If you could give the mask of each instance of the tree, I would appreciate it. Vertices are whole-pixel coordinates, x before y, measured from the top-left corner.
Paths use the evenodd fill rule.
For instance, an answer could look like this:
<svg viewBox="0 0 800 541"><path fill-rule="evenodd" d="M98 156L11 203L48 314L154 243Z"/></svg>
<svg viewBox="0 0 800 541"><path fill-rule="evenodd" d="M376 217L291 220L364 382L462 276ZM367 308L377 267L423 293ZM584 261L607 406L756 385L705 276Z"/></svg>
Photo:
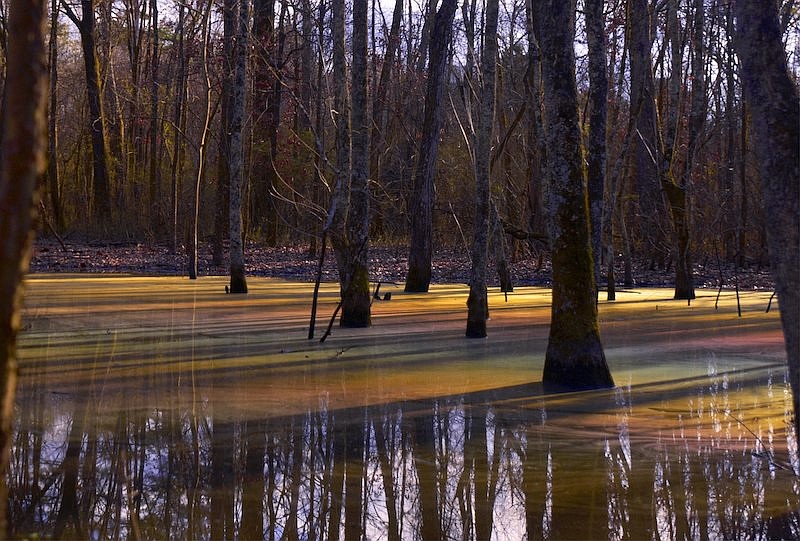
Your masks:
<svg viewBox="0 0 800 541"><path fill-rule="evenodd" d="M775 279L788 362L790 383L793 396L795 437L800 437L800 274L797 269L800 259L800 132L800 101L797 88L789 75L775 3L755 0L737 0L734 5L736 21L736 48L741 61L742 82L752 120L750 127L761 179L765 210L769 223L766 229L770 260L771 271Z"/></svg>
<svg viewBox="0 0 800 541"><path fill-rule="evenodd" d="M151 20L151 44L150 61L151 65L150 128L150 169L149 173L150 181L150 187L149 194L150 198L151 226L154 232L159 230L162 222L161 210L162 200L161 190L160 143L162 135L161 122L159 118L159 23L158 0L150 0Z"/></svg>
<svg viewBox="0 0 800 541"><path fill-rule="evenodd" d="M58 83L58 30L59 8L58 0L51 0L51 4L49 48L49 74L50 94L48 122L48 166L47 175L49 196L56 228L60 229L64 227L64 223L61 199L61 193L59 181L58 158L57 152L58 148L57 114L56 114L58 99L57 87Z"/></svg>
<svg viewBox="0 0 800 541"><path fill-rule="evenodd" d="M552 254L552 302L551 323L543 376L544 388L555 390L612 387L613 383L605 358L599 335L589 224L589 214L582 153L575 72L574 41L576 1L549 0L535 3L542 58L542 78L544 93L544 115L548 162L547 179L547 208Z"/></svg>
<svg viewBox="0 0 800 541"><path fill-rule="evenodd" d="M48 93L47 76L47 58L44 34L47 17L47 0L15 0L9 5L7 75L5 87L6 113L3 120L2 152L3 160L0 169L0 207L4 209L0 214L0 229L3 233L0 239L0 472L0 501L5 502L0 508L0 537L7 534L6 510L8 501L6 484L17 378L16 339L20 321L19 312L22 302L22 279L28 268L33 237L32 223L34 210L38 203L37 184L45 169L46 128L45 111Z"/></svg>
<svg viewBox="0 0 800 541"><path fill-rule="evenodd" d="M598 288L602 248L602 218L604 210L604 193L606 158L606 122L608 86L605 29L603 14L603 0L585 0L585 11L590 83L589 92L589 102L590 110L588 139L586 144L587 158L588 193L591 224L591 233L595 280Z"/></svg>
<svg viewBox="0 0 800 541"><path fill-rule="evenodd" d="M238 0L238 28L235 52L234 78L231 97L230 150L229 160L230 184L229 232L230 240L230 293L247 293L247 285L245 276L242 225L242 205L241 196L244 166L242 128L245 104L245 85L247 61L250 7L249 0Z"/></svg>
<svg viewBox="0 0 800 541"><path fill-rule="evenodd" d="M347 222L348 236L348 263L349 282L343 290L342 303L342 325L355 327L370 326L370 303L368 265L368 239L370 214L368 178L369 164L369 126L367 116L368 103L367 96L367 59L368 7L367 0L354 0L353 5L352 65L351 146L351 167L350 200Z"/></svg>
<svg viewBox="0 0 800 541"><path fill-rule="evenodd" d="M353 52L351 82L353 95L351 112L347 92L344 38L344 0L335 0L332 5L333 35L334 109L337 115L336 128L336 182L323 234L329 234L335 251L340 280L342 314L340 324L345 327L368 327L371 323L368 266L367 261L369 217L369 194L367 178L369 157L367 113L367 5L366 0L355 1L353 8Z"/></svg>
<svg viewBox="0 0 800 541"><path fill-rule="evenodd" d="M476 190L474 238L472 248L472 266L469 297L467 302L468 310L466 337L481 338L487 336L486 321L488 317L487 280L487 247L489 228L490 194L490 160L492 135L495 116L495 96L497 49L498 0L487 0L485 18L484 46L481 59L481 73L482 77L480 110L474 162Z"/></svg>
<svg viewBox="0 0 800 541"><path fill-rule="evenodd" d="M657 117L655 105L655 86L653 76L651 52L652 47L651 18L647 0L629 0L628 11L630 66L630 116L636 119L634 146L634 176L637 188L639 203L639 223L645 246L645 255L655 263L664 263L666 258L664 232L664 221L666 210L659 185L658 159L657 152L658 144Z"/></svg>
<svg viewBox="0 0 800 541"><path fill-rule="evenodd" d="M104 224L110 218L110 192L111 178L109 166L109 153L106 137L106 120L103 112L102 99L95 33L96 23L93 0L81 0L82 15L79 19L66 0L61 1L67 15L76 26L80 35L84 61L88 104L90 117L89 122L89 129L91 136L93 160L93 200L92 205L94 225Z"/></svg>
<svg viewBox="0 0 800 541"><path fill-rule="evenodd" d="M208 135L211 118L211 85L209 71L209 58L210 16L213 0L209 0L203 9L201 27L201 53L204 114L202 118L202 125L198 150L197 166L194 189L192 236L190 251L190 258L189 279L196 279L198 275L198 237L201 185L205 176Z"/></svg>
<svg viewBox="0 0 800 541"><path fill-rule="evenodd" d="M428 292L431 278L432 240L432 214L434 195L434 180L438 155L439 140L442 121L442 105L448 54L452 33L453 20L457 6L457 0L444 0L436 14L430 38L430 54L424 111L424 117L419 151L409 204L411 223L408 270L405 286L405 292Z"/></svg>

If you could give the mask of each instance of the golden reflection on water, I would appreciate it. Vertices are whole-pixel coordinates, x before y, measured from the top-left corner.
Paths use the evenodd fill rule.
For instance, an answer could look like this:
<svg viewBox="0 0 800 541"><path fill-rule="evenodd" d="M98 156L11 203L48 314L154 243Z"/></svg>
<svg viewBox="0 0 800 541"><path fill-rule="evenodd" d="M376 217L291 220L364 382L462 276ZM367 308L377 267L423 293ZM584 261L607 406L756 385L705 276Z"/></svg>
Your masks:
<svg viewBox="0 0 800 541"><path fill-rule="evenodd" d="M252 279L247 297L224 295L225 277L192 281L176 278L30 276L24 332L20 338L21 379L10 474L10 519L16 533L84 538L261 539L788 539L800 536L800 469L796 441L788 432L790 402L777 313L763 314L769 294L745 294L743 318L737 318L730 294L715 311L714 294L702 295L690 306L670 300L671 290L639 290L620 293L620 302L600 305L603 337L616 390L544 396L539 385L547 334L549 291L522 287L507 299L492 293L488 340L463 340L466 287L441 285L426 295L406 295L392 286L393 300L373 304L374 327L364 330L336 329L324 344L306 340L311 285ZM336 285L324 285L318 327L325 326L336 301Z"/></svg>

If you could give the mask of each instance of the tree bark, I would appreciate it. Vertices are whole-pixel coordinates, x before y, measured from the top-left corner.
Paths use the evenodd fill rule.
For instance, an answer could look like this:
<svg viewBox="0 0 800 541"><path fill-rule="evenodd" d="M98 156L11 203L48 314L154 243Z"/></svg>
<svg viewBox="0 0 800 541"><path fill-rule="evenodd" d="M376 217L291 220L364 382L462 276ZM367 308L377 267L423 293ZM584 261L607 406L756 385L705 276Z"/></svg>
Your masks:
<svg viewBox="0 0 800 541"><path fill-rule="evenodd" d="M235 0L228 0L223 3L222 14L223 22L221 87L220 102L221 110L218 145L216 189L214 221L214 235L212 241L212 260L215 265L222 265L225 258L225 239L229 237L230 229L230 199L231 187L230 183L231 113L231 99L234 81L235 45L238 18L235 10L238 5Z"/></svg>
<svg viewBox="0 0 800 541"><path fill-rule="evenodd" d="M589 132L587 144L587 173L592 247L595 281L598 288L601 274L602 234L602 218L604 210L604 198L606 155L606 132L607 98L608 90L605 27L603 16L603 0L585 0L586 31L588 48L589 76L590 83L589 92Z"/></svg>
<svg viewBox="0 0 800 541"><path fill-rule="evenodd" d="M542 58L549 59L541 64L545 104L544 114L548 157L548 196L547 205L552 252L552 272L553 290L551 323L542 383L548 391L612 387L613 383L605 358L599 335L589 224L589 212L583 165L575 72L574 40L575 32L575 1L549 0L536 3Z"/></svg>
<svg viewBox="0 0 800 541"><path fill-rule="evenodd" d="M794 428L796 436L800 436L800 274L797 269L800 258L800 121L800 101L797 88L789 75L775 3L750 0L737 0L733 7L736 20L736 48L742 64L742 81L747 102L752 114L750 127L761 179L765 211L768 220L767 233L771 271L775 279L786 348L794 411Z"/></svg>
<svg viewBox="0 0 800 541"><path fill-rule="evenodd" d="M651 20L647 0L629 0L628 5L628 20L630 36L629 42L630 60L631 115L636 117L636 128L634 172L639 200L639 224L646 251L645 255L655 263L664 264L666 257L666 244L663 232L666 210L659 185L659 177L657 164L658 154L657 116L655 106L655 90L652 69L651 49L652 45L651 28Z"/></svg>
<svg viewBox="0 0 800 541"><path fill-rule="evenodd" d="M150 169L149 173L150 181L150 199L151 227L155 233L160 232L162 221L161 211L162 205L160 156L161 124L159 117L159 25L158 0L150 0L151 20L151 95L150 110L151 114L150 125Z"/></svg>
<svg viewBox="0 0 800 541"><path fill-rule="evenodd" d="M244 165L242 131L245 103L245 93L250 7L250 0L239 0L238 9L238 28L235 49L235 70L231 96L230 151L229 163L230 179L229 235L230 239L230 293L247 293L247 284L245 274L242 226L242 214L241 193L244 175Z"/></svg>
<svg viewBox="0 0 800 541"><path fill-rule="evenodd" d="M347 222L348 235L347 260L349 283L343 284L341 325L347 327L366 327L371 324L368 264L369 200L368 174L369 164L369 128L367 116L367 56L368 10L367 0L353 0L353 24L352 45L353 49L351 86L352 90L351 123L351 166L350 199Z"/></svg>
<svg viewBox="0 0 800 541"><path fill-rule="evenodd" d="M52 209L55 229L62 230L64 225L63 211L61 201L61 195L57 154L58 146L57 106L58 100L58 30L59 8L58 0L51 0L49 55L49 73L50 77L49 84L50 88L49 99L49 122L48 161L47 175L49 196Z"/></svg>
<svg viewBox="0 0 800 541"><path fill-rule="evenodd" d="M66 13L78 29L81 39L86 78L87 96L90 118L89 128L92 144L93 166L92 214L94 225L105 224L110 218L111 199L110 194L110 186L109 153L106 138L106 120L103 113L102 100L95 34L96 23L93 0L81 0L82 16L80 20L66 2L61 0Z"/></svg>
<svg viewBox="0 0 800 541"><path fill-rule="evenodd" d="M434 197L434 180L438 155L439 137L442 121L442 108L448 52L452 34L453 19L457 6L457 0L443 0L441 7L436 14L430 40L430 56L426 91L424 120L417 164L410 199L411 224L408 269L405 287L405 292L428 292L431 279L432 244L432 212Z"/></svg>
<svg viewBox="0 0 800 541"><path fill-rule="evenodd" d="M47 17L47 0L14 0L9 7L8 34L8 50L5 85L6 107L2 129L2 162L0 169L0 229L3 233L0 239L0 473L0 503L0 537L8 535L7 515L7 478L17 377L16 338L20 323L19 311L22 304L22 279L28 268L33 238L33 215L38 204L37 183L45 169L46 129L45 113L48 93L47 76L47 55L44 36Z"/></svg>
<svg viewBox="0 0 800 541"><path fill-rule="evenodd" d="M210 25L209 20L213 0L208 0L203 12L201 25L202 31L202 38L201 52L204 110L203 122L198 149L197 169L195 179L193 209L193 217L190 258L189 279L196 279L198 275L198 242L199 214L201 185L205 175L208 133L211 119L211 86L209 70L209 47Z"/></svg>
<svg viewBox="0 0 800 541"><path fill-rule="evenodd" d="M480 112L475 152L475 173L476 193L474 234L472 248L472 264L469 296L467 302L468 312L466 330L466 336L470 338L482 338L487 336L486 322L488 317L487 278L487 247L489 227L490 197L490 167L492 134L495 116L495 98L497 51L498 0L488 0L486 4L484 38L484 46L481 59L481 68L482 78Z"/></svg>
<svg viewBox="0 0 800 541"><path fill-rule="evenodd" d="M275 34L275 0L255 0L253 33L256 47L256 60L254 66L254 107L260 111L264 111L264 124L256 126L256 143L253 159L257 176L253 179L251 213L253 225L261 226L266 243L273 246L277 241L277 213L272 192L277 179L274 164L277 154L278 131L280 123L281 103L283 94L281 76L282 49L285 34L283 30L286 3L282 1L277 40Z"/></svg>

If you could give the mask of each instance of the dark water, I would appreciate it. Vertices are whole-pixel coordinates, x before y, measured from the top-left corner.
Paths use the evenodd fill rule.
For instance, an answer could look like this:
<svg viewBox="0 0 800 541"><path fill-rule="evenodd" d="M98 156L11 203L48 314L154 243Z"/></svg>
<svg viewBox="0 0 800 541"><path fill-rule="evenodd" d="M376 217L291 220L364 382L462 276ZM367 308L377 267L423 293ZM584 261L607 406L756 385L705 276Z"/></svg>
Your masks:
<svg viewBox="0 0 800 541"><path fill-rule="evenodd" d="M409 539L634 539L800 539L800 466L795 439L787 430L790 403L776 315L766 319L757 299L744 319L717 310L701 298L689 311L651 293L647 299L601 306L606 349L618 388L607 391L544 396L538 383L547 329L546 291L519 295L494 310L490 341L463 340L463 304L467 289L404 297L376 307L376 326L368 331L336 332L324 347L305 340L306 290L295 294L276 282L253 283L249 297L235 304L219 292L224 282L202 282L187 292L181 280L159 281L179 294L153 297L153 279L64 281L50 278L31 283L25 331L21 339L21 375L9 481L10 520L16 536L92 539Z"/></svg>
<svg viewBox="0 0 800 541"><path fill-rule="evenodd" d="M109 416L92 398L56 394L34 385L23 389L10 476L11 522L20 536L32 533L80 538L213 539L791 539L800 536L798 478L787 453L773 448L774 433L752 434L723 409L754 381L768 384L783 371L759 369L733 377L696 378L680 386L629 388L544 398L535 384L458 396L335 410L321 406L298 416L215 420L213 404L200 400L193 410L137 407L138 398ZM653 403L660 404L664 423L636 419L640 409L653 415ZM678 403L686 408L670 428Z"/></svg>

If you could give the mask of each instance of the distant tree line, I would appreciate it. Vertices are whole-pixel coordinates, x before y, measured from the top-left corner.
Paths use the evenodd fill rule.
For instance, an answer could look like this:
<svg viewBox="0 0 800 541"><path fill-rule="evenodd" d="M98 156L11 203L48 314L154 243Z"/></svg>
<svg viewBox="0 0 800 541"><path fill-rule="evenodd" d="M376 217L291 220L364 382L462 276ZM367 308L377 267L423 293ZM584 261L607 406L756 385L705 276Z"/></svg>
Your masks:
<svg viewBox="0 0 800 541"><path fill-rule="evenodd" d="M93 237L165 242L192 252L195 206L199 240L211 240L216 261L222 262L230 233L230 178L241 195L242 235L246 240L270 245L303 244L317 250L338 180L336 135L347 115L337 96L337 77L343 76L349 100L363 112L362 126L350 126L355 143L351 158L368 185L369 235L371 243L411 243L410 290L425 290L431 250L437 245L460 246L477 224L473 170L479 138L481 67L488 5L476 1L408 2L344 5L344 60L336 62L336 5L328 0L255 0L240 7L240 1L53 0L50 6L50 159L45 188L46 216L56 231ZM578 2L576 43L579 122L587 152L604 143L604 160L586 152L592 187L595 250L599 264L620 263L620 284L635 281L630 260L674 270L679 297L692 297L691 270L693 263L767 265L766 228L749 130L751 115L743 101L739 58L735 55L733 3L714 0L613 0L600 3ZM491 223L504 227L509 261L523 251L547 253L544 200L547 157L543 121L542 62L533 1L502 0L498 10L495 107L489 138ZM779 7L779 23L794 79L798 75L798 9L795 1L783 0ZM362 70L366 88L358 98L350 70ZM604 107L607 128L596 131L598 105ZM5 34L0 42L5 67Z"/></svg>

